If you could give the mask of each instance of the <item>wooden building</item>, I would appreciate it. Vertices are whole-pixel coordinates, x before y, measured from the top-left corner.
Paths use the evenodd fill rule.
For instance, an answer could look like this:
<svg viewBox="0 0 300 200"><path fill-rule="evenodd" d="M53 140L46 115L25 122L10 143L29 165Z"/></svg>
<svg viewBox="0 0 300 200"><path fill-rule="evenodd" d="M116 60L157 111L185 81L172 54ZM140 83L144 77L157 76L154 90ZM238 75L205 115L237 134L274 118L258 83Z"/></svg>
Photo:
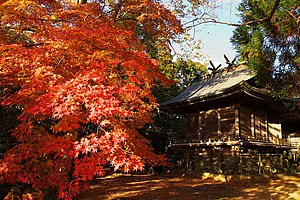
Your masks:
<svg viewBox="0 0 300 200"><path fill-rule="evenodd" d="M255 76L245 65L238 65L219 70L214 76L208 77L199 82L195 83L178 96L161 104L162 108L166 111L175 113L186 116L186 136L185 140L170 144L170 147L179 147L198 155L210 154L214 150L220 150L218 154L222 161L227 154L238 153L239 164L242 165L242 155L249 156L249 152L256 151L258 155L258 159L261 159L261 154L271 155L275 154L279 156L285 152L296 151L299 144L288 141L289 134L294 132L300 130L300 113L296 111L290 110L284 106L282 102L276 101L268 90L257 87L254 80Z"/></svg>

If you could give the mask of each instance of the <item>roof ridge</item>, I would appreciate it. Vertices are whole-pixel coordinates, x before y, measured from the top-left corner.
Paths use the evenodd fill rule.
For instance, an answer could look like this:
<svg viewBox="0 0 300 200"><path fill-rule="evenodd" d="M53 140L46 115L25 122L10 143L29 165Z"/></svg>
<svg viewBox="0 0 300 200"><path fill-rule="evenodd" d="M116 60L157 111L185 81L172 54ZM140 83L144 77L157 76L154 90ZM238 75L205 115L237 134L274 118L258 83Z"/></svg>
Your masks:
<svg viewBox="0 0 300 200"><path fill-rule="evenodd" d="M231 65L233 66L228 66L224 68L222 68L218 70L214 73L212 73L205 75L201 81L198 82L206 81L217 76L226 75L229 73L236 71L238 71L237 69L242 66L244 70L245 69L248 69L246 65L244 64L246 63L239 63L241 64Z"/></svg>

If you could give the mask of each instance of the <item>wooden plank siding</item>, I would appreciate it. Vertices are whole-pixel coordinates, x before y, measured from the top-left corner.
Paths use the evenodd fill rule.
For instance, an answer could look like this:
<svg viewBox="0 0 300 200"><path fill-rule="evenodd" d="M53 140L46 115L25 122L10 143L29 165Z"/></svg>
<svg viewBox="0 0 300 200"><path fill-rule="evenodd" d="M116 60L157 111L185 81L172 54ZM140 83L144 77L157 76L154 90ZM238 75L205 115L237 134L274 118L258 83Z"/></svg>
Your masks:
<svg viewBox="0 0 300 200"><path fill-rule="evenodd" d="M236 134L235 115L234 107L227 107L205 111L202 111L198 113L192 113L187 115L187 127L188 127L186 140L190 140L221 139L225 139L229 137L233 138L236 137Z"/></svg>
<svg viewBox="0 0 300 200"><path fill-rule="evenodd" d="M265 111L239 106L230 106L222 108L214 109L206 111L201 111L197 113L192 113L187 115L187 127L188 127L186 140L209 140L207 139L216 140L224 140L242 138L249 140L254 140L271 142L276 143L282 138L281 125L279 121L274 114L271 114Z"/></svg>
<svg viewBox="0 0 300 200"><path fill-rule="evenodd" d="M186 140L195 140L199 139L198 133L199 123L199 113L189 113L191 114L187 114L186 119L187 117L187 124L186 128L187 126Z"/></svg>
<svg viewBox="0 0 300 200"><path fill-rule="evenodd" d="M222 137L224 138L229 137L233 138L236 137L235 130L235 117L234 108L232 105L231 107L227 107L220 109L219 108L220 116L220 132L223 133Z"/></svg>
<svg viewBox="0 0 300 200"><path fill-rule="evenodd" d="M242 107L239 109L240 115L240 121L241 137L248 139L248 138L252 138L254 135L253 122L254 120L252 119L253 115L252 109L244 107Z"/></svg>
<svg viewBox="0 0 300 200"><path fill-rule="evenodd" d="M201 131L199 136L201 137L198 139L207 139L212 138L210 139L215 139L222 136L218 134L219 130L218 132L219 125L218 127L218 109L214 109L214 110L203 111L199 113L199 117L201 118L201 123L199 127L199 128Z"/></svg>

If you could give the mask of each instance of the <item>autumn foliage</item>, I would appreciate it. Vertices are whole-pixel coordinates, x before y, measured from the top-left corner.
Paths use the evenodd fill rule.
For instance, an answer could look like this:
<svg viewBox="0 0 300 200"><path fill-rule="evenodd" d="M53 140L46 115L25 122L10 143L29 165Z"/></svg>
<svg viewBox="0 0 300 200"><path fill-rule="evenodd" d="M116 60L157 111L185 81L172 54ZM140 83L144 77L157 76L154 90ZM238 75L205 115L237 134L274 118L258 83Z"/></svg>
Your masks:
<svg viewBox="0 0 300 200"><path fill-rule="evenodd" d="M147 52L136 31L137 27L156 37L164 37L166 41L181 30L179 21L159 3L150 0L138 1L130 0L105 6L99 1L82 5L74 5L64 1L22 0L24 1L8 0L0 3L0 85L2 105L19 105L22 109L18 126L12 131L12 136L16 138L18 145L7 151L0 162L0 183L21 183L29 185L33 191L40 192L51 189L58 191L59 198L70 199L83 188L84 184L98 175L104 175L104 166L111 166L116 170L120 169L126 172L143 169L144 164L165 164L164 156L155 155L147 140L138 133L139 129L151 121L151 112L157 105L151 89L157 82L168 83L158 69L158 62L149 58L145 52Z"/></svg>

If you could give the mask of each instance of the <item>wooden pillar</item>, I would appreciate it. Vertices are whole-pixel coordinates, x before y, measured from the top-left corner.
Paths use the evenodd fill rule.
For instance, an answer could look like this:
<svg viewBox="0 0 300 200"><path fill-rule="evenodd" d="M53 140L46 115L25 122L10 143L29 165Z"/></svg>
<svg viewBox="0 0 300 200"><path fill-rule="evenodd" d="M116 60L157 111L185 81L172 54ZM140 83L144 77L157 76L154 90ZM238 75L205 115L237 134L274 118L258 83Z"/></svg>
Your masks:
<svg viewBox="0 0 300 200"><path fill-rule="evenodd" d="M267 137L266 139L268 143L270 141L270 137L269 126L269 116L268 118L269 114L267 112L266 117L266 127L267 131L266 129Z"/></svg>
<svg viewBox="0 0 300 200"><path fill-rule="evenodd" d="M222 173L225 174L226 173L225 168L225 162L224 155L224 151L223 147L220 151L220 168Z"/></svg>
<svg viewBox="0 0 300 200"><path fill-rule="evenodd" d="M239 150L239 169L240 175L243 175L243 160L241 151L241 147Z"/></svg>
<svg viewBox="0 0 300 200"><path fill-rule="evenodd" d="M258 163L259 167L258 165L259 169L258 167L259 171L259 174L261 174L261 164L262 162L261 157L261 153L259 153L259 155L258 160L259 158Z"/></svg>
<svg viewBox="0 0 300 200"><path fill-rule="evenodd" d="M235 137L239 137L241 136L240 123L240 118L239 109L237 105L235 108Z"/></svg>
<svg viewBox="0 0 300 200"><path fill-rule="evenodd" d="M184 156L186 164L186 171L188 171L190 167L190 150L187 149L184 153L185 155Z"/></svg>
<svg viewBox="0 0 300 200"><path fill-rule="evenodd" d="M198 115L198 126L197 130L198 140L201 140L202 138L202 132L201 117L201 112L199 112Z"/></svg>
<svg viewBox="0 0 300 200"><path fill-rule="evenodd" d="M267 136L268 135L267 131L268 133L267 128L267 113L265 112L263 112L261 118L261 131L262 139L265 141L267 141Z"/></svg>
<svg viewBox="0 0 300 200"><path fill-rule="evenodd" d="M238 125L239 129L238 130L238 135L240 139L242 135L241 134L242 130L241 129L241 122L240 111L238 107Z"/></svg>
<svg viewBox="0 0 300 200"><path fill-rule="evenodd" d="M254 138L255 136L255 116L254 111L252 111L251 116L251 120L250 124L251 130L251 137Z"/></svg>
<svg viewBox="0 0 300 200"><path fill-rule="evenodd" d="M221 118L220 109L218 109L217 111L217 115L218 123L217 121L218 132L217 130L218 135L221 135Z"/></svg>

